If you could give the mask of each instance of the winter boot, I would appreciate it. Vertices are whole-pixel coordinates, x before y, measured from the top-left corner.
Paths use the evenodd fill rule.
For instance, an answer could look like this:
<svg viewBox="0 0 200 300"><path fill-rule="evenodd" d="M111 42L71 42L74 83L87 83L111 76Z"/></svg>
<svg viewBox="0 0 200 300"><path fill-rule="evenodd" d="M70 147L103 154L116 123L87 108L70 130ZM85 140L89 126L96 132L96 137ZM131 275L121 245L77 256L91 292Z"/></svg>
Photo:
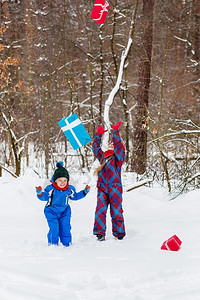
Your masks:
<svg viewBox="0 0 200 300"><path fill-rule="evenodd" d="M97 234L96 236L98 241L105 241L105 236L101 235L102 234Z"/></svg>

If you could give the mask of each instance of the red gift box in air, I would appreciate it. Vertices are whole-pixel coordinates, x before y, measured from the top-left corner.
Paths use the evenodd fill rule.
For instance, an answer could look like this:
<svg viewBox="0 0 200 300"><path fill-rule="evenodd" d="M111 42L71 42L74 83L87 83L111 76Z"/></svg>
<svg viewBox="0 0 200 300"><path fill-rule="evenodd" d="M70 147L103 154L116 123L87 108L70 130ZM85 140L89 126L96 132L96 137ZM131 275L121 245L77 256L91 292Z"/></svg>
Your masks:
<svg viewBox="0 0 200 300"><path fill-rule="evenodd" d="M180 249L182 242L176 235L174 235L171 237L162 244L161 249L164 250L178 251Z"/></svg>
<svg viewBox="0 0 200 300"><path fill-rule="evenodd" d="M99 24L104 24L109 7L109 3L107 1L101 0L96 0L94 6L94 7L91 14L91 18L95 19L93 20L95 21Z"/></svg>

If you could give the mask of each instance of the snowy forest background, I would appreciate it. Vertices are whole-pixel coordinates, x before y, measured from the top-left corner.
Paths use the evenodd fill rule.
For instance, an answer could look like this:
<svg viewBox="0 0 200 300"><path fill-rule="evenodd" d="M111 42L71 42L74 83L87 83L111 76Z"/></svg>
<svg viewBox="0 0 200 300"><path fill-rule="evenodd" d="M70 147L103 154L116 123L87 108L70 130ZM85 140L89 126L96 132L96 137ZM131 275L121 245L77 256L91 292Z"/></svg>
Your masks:
<svg viewBox="0 0 200 300"><path fill-rule="evenodd" d="M42 178L49 178L57 160L64 160L67 168L72 172L77 172L77 166L84 173L90 169L94 160L91 148L91 143L77 151L72 150L58 124L61 119L73 113L77 113L92 139L98 125L104 125L104 113L105 103L117 81L122 54L131 38L132 43L123 67L123 76L110 110L110 122L114 124L121 120L123 124L120 128L121 136L126 147L126 163L123 170L135 174L135 180L160 184L167 187L174 195L200 187L200 99L199 95L200 19L200 5L198 0L109 0L110 8L104 25L98 25L90 16L95 1L46 0L12 0L8 1L2 0L0 6L0 164L0 176L9 171L14 176L23 175L29 167Z"/></svg>

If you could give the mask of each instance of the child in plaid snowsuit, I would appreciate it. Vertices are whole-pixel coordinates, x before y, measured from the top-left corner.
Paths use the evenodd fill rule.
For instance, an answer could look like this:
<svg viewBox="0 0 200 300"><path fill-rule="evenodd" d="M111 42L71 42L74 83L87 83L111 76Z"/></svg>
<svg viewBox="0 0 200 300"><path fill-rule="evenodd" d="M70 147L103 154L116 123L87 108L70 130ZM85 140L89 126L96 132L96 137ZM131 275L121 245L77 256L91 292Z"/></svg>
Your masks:
<svg viewBox="0 0 200 300"><path fill-rule="evenodd" d="M97 193L97 203L95 215L95 219L93 233L100 241L105 240L106 228L106 215L109 203L110 205L110 211L112 222L112 231L114 236L119 239L123 239L125 235L125 230L123 214L122 203L122 192L121 173L121 169L122 165L125 160L125 149L120 137L118 129L122 122L120 122L115 125L112 125L113 129L113 133L112 142L110 143L107 151L103 152L100 146L103 133L106 132L102 126L97 127L97 132L94 139L92 148L95 156L101 163L100 169L99 167L97 171L98 172Z"/></svg>

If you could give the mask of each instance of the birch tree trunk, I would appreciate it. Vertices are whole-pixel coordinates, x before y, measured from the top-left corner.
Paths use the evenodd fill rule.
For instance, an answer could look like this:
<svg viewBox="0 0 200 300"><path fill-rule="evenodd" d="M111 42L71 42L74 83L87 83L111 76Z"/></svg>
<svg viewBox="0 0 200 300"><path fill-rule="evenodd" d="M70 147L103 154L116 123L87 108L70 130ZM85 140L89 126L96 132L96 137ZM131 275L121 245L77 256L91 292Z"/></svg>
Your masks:
<svg viewBox="0 0 200 300"><path fill-rule="evenodd" d="M110 129L110 120L109 118L110 108L113 103L115 96L117 93L119 91L123 76L125 62L128 56L131 47L133 42L133 38L135 26L135 21L137 12L138 4L138 0L135 0L135 4L133 10L131 22L128 41L125 49L122 53L121 55L121 59L118 74L116 83L109 96L105 103L104 114L104 120L105 126L108 130L108 133L105 133L104 136L103 142L102 144L103 148L106 148L108 143ZM113 58L115 57L114 55Z"/></svg>
<svg viewBox="0 0 200 300"><path fill-rule="evenodd" d="M133 142L133 154L131 164L132 170L138 174L143 174L146 170L147 148L147 138L148 118L147 114L149 94L151 71L152 42L153 40L153 18L154 0L143 0L143 22L144 26L143 37L143 42L141 45L141 54L139 66L139 75L137 96L136 100L135 113L134 131Z"/></svg>

